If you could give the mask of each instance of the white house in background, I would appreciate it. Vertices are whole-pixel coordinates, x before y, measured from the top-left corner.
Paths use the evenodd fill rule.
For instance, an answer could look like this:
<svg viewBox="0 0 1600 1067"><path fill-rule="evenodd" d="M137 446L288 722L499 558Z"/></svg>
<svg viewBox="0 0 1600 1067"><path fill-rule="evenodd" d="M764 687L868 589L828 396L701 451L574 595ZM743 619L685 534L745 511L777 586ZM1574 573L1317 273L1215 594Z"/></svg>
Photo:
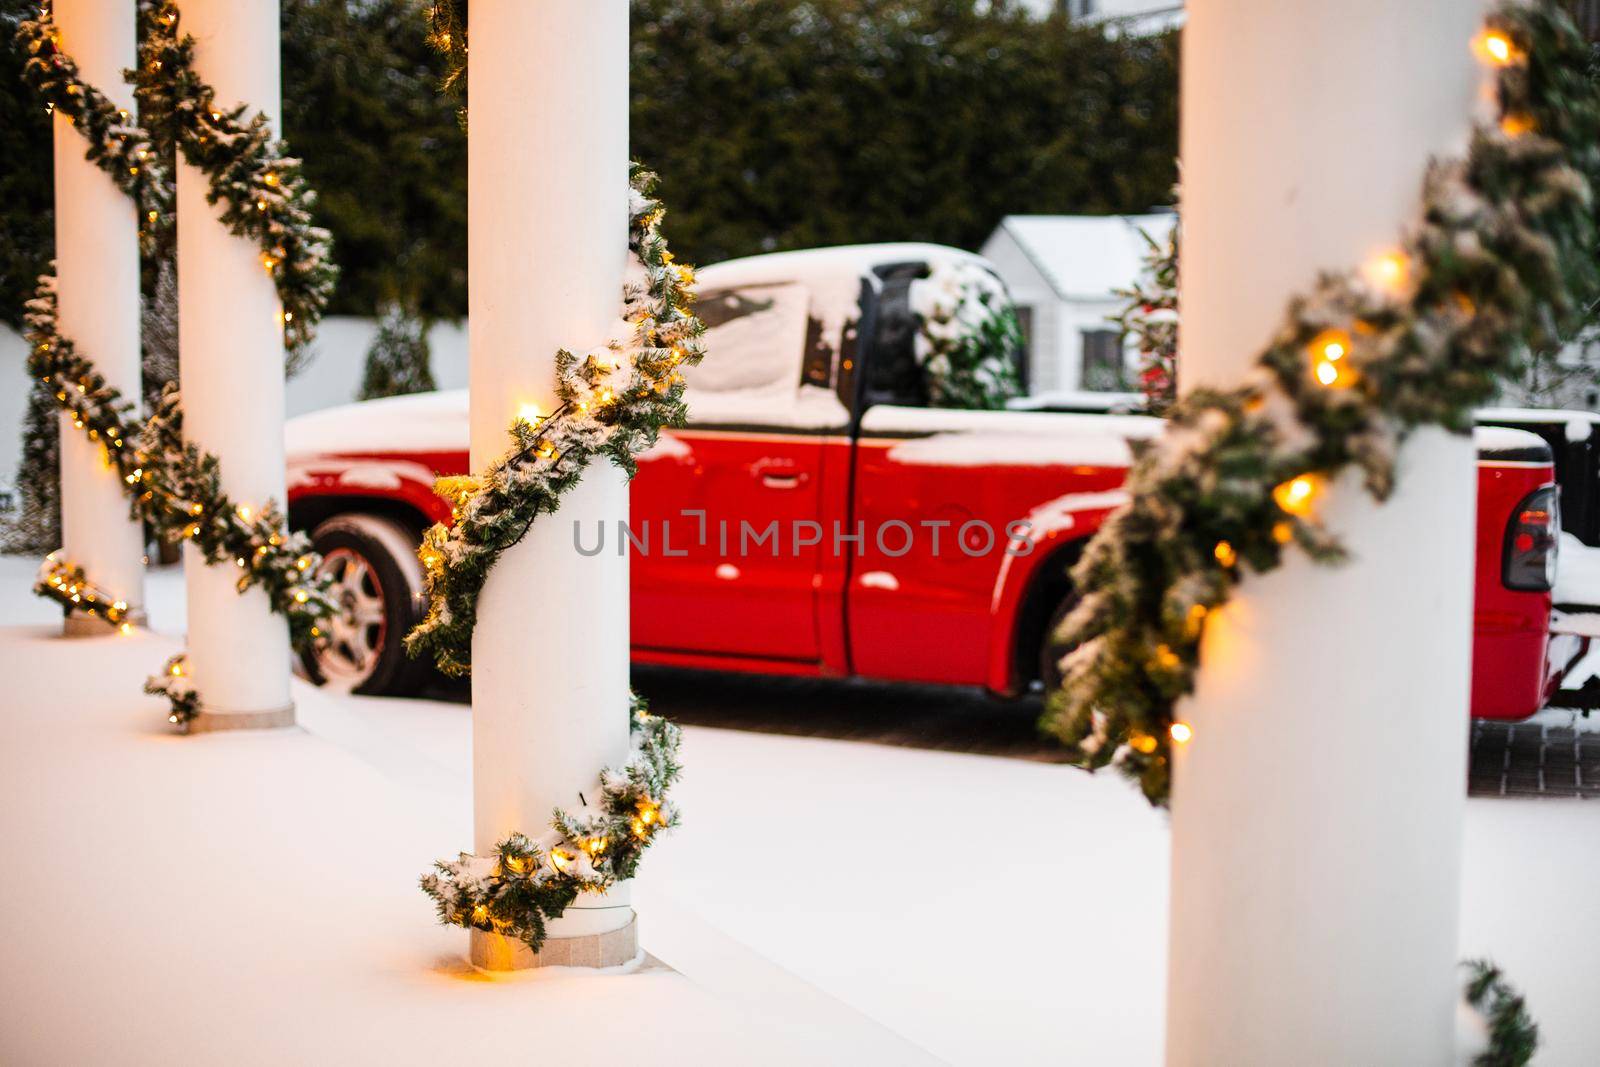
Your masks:
<svg viewBox="0 0 1600 1067"><path fill-rule="evenodd" d="M1127 288L1138 278L1148 246L1144 235L1164 243L1177 216L1167 213L1125 216L1007 216L982 246L981 254L995 265L1015 302L1027 341L1026 384L1030 395L1088 390L1117 391L1133 387L1134 354L1126 350L1119 330L1108 320L1126 304L1113 291Z"/></svg>
<svg viewBox="0 0 1600 1067"><path fill-rule="evenodd" d="M1181 0L1020 0L1021 7L1040 17L1063 11L1075 20L1108 23L1115 31L1139 34L1160 32L1182 24L1184 20L1184 6Z"/></svg>

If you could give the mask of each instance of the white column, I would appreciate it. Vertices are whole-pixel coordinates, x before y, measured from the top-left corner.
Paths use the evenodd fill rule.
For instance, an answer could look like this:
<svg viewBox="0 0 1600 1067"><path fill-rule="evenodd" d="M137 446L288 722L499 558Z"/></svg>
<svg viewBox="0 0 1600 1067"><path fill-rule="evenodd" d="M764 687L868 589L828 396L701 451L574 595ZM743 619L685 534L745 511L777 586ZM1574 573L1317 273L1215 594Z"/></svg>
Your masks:
<svg viewBox="0 0 1600 1067"><path fill-rule="evenodd" d="M1195 732L1175 762L1167 1063L1171 1064L1452 1063L1460 836L1465 787L1475 487L1472 443L1434 431L1420 434L1402 450L1397 494L1379 506L1349 477L1329 488L1320 514L1344 539L1354 558L1342 567L1318 567L1294 552L1279 572L1246 578L1234 602L1208 621L1197 693L1178 708ZM1237 386L1283 316L1289 295L1310 289L1319 270L1355 268L1395 245L1417 213L1426 160L1463 149L1478 93L1470 44L1481 8L1474 2L1393 3L1389 0L1193 0L1185 30L1182 147L1184 182L1182 384Z"/></svg>
<svg viewBox="0 0 1600 1067"><path fill-rule="evenodd" d="M141 381L137 207L97 165L84 158L89 143L59 110L54 119L56 261L60 329L123 396L138 406ZM118 472L97 442L91 442L65 413L60 418L62 540L65 559L83 567L89 579L127 602L136 618L143 614L143 525L129 518L129 501ZM135 9L128 0L58 0L54 11L63 49L76 61L84 79L132 114L134 95L121 73L135 63ZM68 634L105 633L103 621L75 616L66 620Z"/></svg>
<svg viewBox="0 0 1600 1067"><path fill-rule="evenodd" d="M616 327L627 252L628 13L626 0L476 0L470 12L469 269L471 464L478 471L505 454L508 426L525 403L547 413L555 407L553 356L560 347L580 352L607 340ZM514 830L537 836L549 828L552 809L579 805L579 793L593 791L601 767L621 765L628 753L628 563L610 552L586 558L574 551L571 524L626 519L627 485L610 463L595 463L556 514L535 521L524 541L500 557L481 595L473 648L475 847L482 854ZM550 930L552 940L595 936L632 923L626 885L601 898L583 895ZM488 957L490 967L525 966L532 962L524 952ZM474 932L474 957L488 939Z"/></svg>
<svg viewBox="0 0 1600 1067"><path fill-rule="evenodd" d="M207 179L203 172L180 161L177 178L181 382L186 436L220 459L223 488L237 504L258 508L270 500L284 503L284 351L276 290L253 240L233 235L219 220L220 210L206 203ZM284 724L294 721L289 691L290 653L286 620L271 611L267 595L258 588L236 592L237 570L230 561L207 568L195 547L186 545L184 558L188 595L188 650L194 681L203 703L196 730ZM279 6L277 0L182 0L180 28L196 39L195 64L198 74L215 88L219 105L245 104L279 122Z"/></svg>

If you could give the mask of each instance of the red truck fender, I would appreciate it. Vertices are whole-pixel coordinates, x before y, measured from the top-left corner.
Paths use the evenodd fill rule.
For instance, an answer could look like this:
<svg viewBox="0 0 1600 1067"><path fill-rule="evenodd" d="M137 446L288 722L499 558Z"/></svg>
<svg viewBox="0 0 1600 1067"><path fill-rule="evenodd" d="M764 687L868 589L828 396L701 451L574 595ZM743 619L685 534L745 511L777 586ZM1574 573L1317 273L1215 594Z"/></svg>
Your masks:
<svg viewBox="0 0 1600 1067"><path fill-rule="evenodd" d="M1097 531L1110 513L1130 499L1125 490L1067 494L1033 508L1020 522L1027 524L1028 551L1004 555L989 601L994 622L988 660L988 688L1001 693L1016 693L1026 682L1025 671L1032 665L1024 660L1043 635L1043 628L1070 587L1064 573L1090 536ZM1059 587L1060 593L1053 596L1050 591Z"/></svg>
<svg viewBox="0 0 1600 1067"><path fill-rule="evenodd" d="M374 454L354 456L291 457L286 474L287 494L294 525L310 530L326 517L345 511L407 511L408 524L420 528L449 518L449 506L434 493L435 469L448 473L461 464L458 457L398 457ZM370 505L381 502L388 506L376 509Z"/></svg>

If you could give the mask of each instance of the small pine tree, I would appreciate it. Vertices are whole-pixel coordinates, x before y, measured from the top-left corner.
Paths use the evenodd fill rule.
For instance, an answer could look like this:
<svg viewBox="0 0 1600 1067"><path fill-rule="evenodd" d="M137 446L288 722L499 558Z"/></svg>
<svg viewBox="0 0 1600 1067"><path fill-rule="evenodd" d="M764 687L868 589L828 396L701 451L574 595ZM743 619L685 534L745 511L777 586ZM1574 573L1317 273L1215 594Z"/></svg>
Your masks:
<svg viewBox="0 0 1600 1067"><path fill-rule="evenodd" d="M156 264L152 291L142 301L141 328L142 352L142 392L146 411L152 410L168 383L177 380L179 368L178 329L178 302L175 263L169 259L160 259Z"/></svg>
<svg viewBox="0 0 1600 1067"><path fill-rule="evenodd" d="M367 352L365 372L359 396L361 400L429 391L437 388L431 373L429 348L424 324L416 314L399 303L392 303L385 308L380 318L377 334Z"/></svg>
<svg viewBox="0 0 1600 1067"><path fill-rule="evenodd" d="M59 458L59 410L55 399L43 384L36 383L30 395L22 430L22 452L16 473L15 512L10 518L0 517L0 550L16 553L35 553L52 551L60 545Z"/></svg>
<svg viewBox="0 0 1600 1067"><path fill-rule="evenodd" d="M1150 413L1164 416L1176 401L1180 227L1175 219L1168 240L1162 242L1141 231L1146 246L1141 275L1128 290L1114 290L1114 294L1125 299L1128 303L1113 320L1127 337L1133 340L1140 355L1139 381Z"/></svg>

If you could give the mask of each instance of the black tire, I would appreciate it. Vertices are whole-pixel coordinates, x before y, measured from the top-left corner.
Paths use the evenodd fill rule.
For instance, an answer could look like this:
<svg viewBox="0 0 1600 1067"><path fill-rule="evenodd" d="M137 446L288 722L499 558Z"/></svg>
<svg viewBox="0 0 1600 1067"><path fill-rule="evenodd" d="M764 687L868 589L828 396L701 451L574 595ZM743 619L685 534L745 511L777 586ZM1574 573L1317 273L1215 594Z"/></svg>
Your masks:
<svg viewBox="0 0 1600 1067"><path fill-rule="evenodd" d="M1060 660L1070 650L1057 643L1055 635L1061 623L1076 605L1078 598L1069 592L1051 612L1040 641L1039 654L1039 677L1046 695L1060 688L1063 681L1063 675L1060 669Z"/></svg>
<svg viewBox="0 0 1600 1067"><path fill-rule="evenodd" d="M404 637L425 611L423 573L415 554L417 534L389 518L356 513L335 516L318 525L312 535L314 549L323 556L322 571L336 577L335 595L347 607L358 611L322 625L323 634L301 653L302 667L313 682L368 695L409 695L417 693L431 677L431 664L408 657L403 647Z"/></svg>

